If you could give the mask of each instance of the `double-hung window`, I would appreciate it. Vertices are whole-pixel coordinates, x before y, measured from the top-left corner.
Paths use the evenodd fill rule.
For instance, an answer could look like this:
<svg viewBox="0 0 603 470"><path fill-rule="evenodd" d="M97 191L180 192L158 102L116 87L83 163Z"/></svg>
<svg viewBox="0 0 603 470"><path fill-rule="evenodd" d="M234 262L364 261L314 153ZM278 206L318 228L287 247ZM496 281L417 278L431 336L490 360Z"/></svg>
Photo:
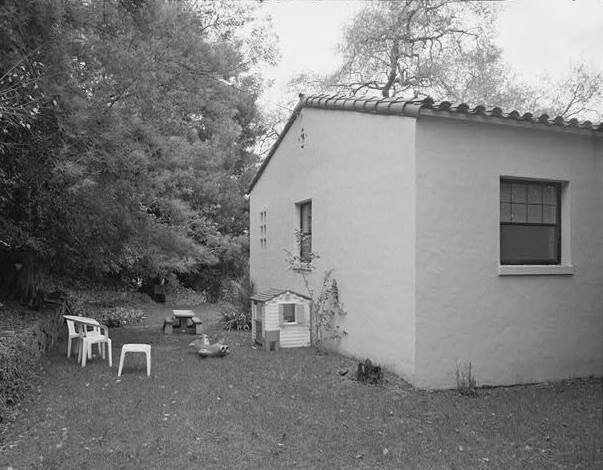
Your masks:
<svg viewBox="0 0 603 470"><path fill-rule="evenodd" d="M525 180L501 178L500 183L500 265L556 265L561 264L561 183L555 182Z"/></svg>
<svg viewBox="0 0 603 470"><path fill-rule="evenodd" d="M267 230L266 221L267 213L265 210L260 212L260 245L263 249L267 247Z"/></svg>
<svg viewBox="0 0 603 470"><path fill-rule="evenodd" d="M309 201L299 205L300 221L300 258L302 262L312 262L311 252L312 254L312 203Z"/></svg>

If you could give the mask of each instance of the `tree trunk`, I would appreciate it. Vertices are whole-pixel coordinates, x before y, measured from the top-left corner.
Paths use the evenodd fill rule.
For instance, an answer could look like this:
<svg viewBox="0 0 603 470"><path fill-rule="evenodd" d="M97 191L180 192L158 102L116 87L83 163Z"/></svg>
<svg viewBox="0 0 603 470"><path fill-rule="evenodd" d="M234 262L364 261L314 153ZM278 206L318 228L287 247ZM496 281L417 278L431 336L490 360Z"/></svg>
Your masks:
<svg viewBox="0 0 603 470"><path fill-rule="evenodd" d="M395 81L397 74L397 63L399 56L399 46L398 42L394 40L391 50L390 55L390 64L387 82L384 85L382 89L382 96L386 98L390 98L390 91Z"/></svg>

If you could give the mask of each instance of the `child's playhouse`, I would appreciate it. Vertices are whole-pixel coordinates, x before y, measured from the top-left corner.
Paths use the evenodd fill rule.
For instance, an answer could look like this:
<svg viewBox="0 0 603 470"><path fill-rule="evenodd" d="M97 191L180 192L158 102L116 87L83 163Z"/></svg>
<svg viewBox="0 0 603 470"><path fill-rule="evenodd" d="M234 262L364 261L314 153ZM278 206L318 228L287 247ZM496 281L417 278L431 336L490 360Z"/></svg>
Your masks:
<svg viewBox="0 0 603 470"><path fill-rule="evenodd" d="M266 350L277 350L281 347L285 348L310 346L311 340L310 299L306 296L294 292L290 290L276 289L269 289L252 296L252 337L256 343L263 345Z"/></svg>

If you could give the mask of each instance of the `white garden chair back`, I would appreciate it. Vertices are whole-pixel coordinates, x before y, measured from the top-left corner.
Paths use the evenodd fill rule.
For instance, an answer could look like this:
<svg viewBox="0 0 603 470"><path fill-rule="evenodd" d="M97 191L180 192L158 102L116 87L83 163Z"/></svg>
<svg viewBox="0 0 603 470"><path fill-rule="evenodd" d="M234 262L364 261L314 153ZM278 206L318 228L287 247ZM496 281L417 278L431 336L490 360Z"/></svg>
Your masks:
<svg viewBox="0 0 603 470"><path fill-rule="evenodd" d="M79 351L80 347L81 339L81 335L75 325L74 321L70 320L66 320L68 329L68 337L67 354L67 358L71 357L70 356L72 345L72 341L76 338L76 346L74 352Z"/></svg>

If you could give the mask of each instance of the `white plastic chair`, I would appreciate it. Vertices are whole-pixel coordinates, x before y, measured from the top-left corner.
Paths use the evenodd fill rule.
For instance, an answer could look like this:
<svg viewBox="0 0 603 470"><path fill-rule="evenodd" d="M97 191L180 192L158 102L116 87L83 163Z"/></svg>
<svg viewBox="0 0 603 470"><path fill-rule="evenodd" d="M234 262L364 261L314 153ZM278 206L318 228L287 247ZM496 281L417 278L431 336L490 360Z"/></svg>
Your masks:
<svg viewBox="0 0 603 470"><path fill-rule="evenodd" d="M105 344L107 345L108 351L108 355L109 367L112 367L112 351L111 340L108 335L108 327L102 324L98 327L88 331L84 331L82 339L82 346L80 349L78 357L78 361L81 359L82 368L86 366L86 358L92 356L92 345L97 344L99 348L99 351L102 355L102 359L105 359ZM85 354L81 354L83 350Z"/></svg>
<svg viewBox="0 0 603 470"><path fill-rule="evenodd" d="M73 321L71 320L66 320L68 329L68 337L67 354L67 358L70 358L71 349L73 339L77 339L74 352L79 352L81 344L81 333L77 330Z"/></svg>

